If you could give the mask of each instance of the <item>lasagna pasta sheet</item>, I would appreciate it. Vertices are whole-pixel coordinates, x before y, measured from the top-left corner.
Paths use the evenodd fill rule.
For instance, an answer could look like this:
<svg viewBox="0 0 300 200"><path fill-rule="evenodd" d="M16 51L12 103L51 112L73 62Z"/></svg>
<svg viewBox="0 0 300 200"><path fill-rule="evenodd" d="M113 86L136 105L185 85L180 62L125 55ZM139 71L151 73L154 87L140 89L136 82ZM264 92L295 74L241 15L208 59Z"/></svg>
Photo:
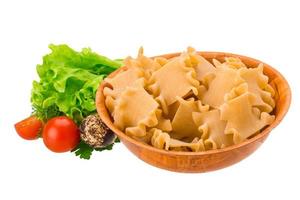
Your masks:
<svg viewBox="0 0 300 200"><path fill-rule="evenodd" d="M275 106L274 96L275 92L268 82L268 77L263 74L263 65L261 64L255 68L248 68L239 58L231 57L225 58L224 62L214 59L211 63L196 52L193 48L189 47L186 51L176 57L168 59L162 57L152 58L145 57L142 47L139 51L137 58L127 57L124 62L127 70L120 72L115 77L104 79L110 85L104 89L105 103L117 127L131 137L160 149L175 151L191 151L195 152L222 148L242 142L253 135L258 133L266 126L273 122L274 117L271 113Z"/></svg>

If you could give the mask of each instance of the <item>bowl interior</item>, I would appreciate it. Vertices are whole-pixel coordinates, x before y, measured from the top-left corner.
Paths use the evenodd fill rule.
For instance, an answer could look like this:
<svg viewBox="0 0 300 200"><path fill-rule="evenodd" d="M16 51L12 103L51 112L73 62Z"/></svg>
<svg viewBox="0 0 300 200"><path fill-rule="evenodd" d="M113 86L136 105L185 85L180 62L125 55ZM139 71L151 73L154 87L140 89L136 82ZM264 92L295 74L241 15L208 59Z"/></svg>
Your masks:
<svg viewBox="0 0 300 200"><path fill-rule="evenodd" d="M110 86L104 80L100 85L96 95L96 104L97 110L101 118L106 125L113 131L114 131L121 140L122 141L128 143L132 143L140 148L144 148L151 151L162 154L175 155L186 155L191 156L195 155L212 154L237 149L242 146L252 143L259 140L264 137L275 127L279 124L287 112L290 104L291 98L291 93L290 88L287 82L283 76L276 70L269 65L258 60L244 56L230 53L216 52L197 52L211 62L213 58L223 62L225 57L237 57L241 59L248 67L257 67L259 63L264 63L264 74L269 77L269 82L275 91L275 98L276 106L273 112L275 119L273 123L267 127L261 132L253 137L239 144L233 145L222 149L210 150L202 152L185 152L167 151L155 148L149 145L135 140L124 133L114 126L113 121L105 105L105 98L103 92L104 87ZM113 77L120 72L127 69L126 67L122 67L109 75L109 77ZM181 53L175 53L171 54L160 55L166 58L171 58L179 55Z"/></svg>

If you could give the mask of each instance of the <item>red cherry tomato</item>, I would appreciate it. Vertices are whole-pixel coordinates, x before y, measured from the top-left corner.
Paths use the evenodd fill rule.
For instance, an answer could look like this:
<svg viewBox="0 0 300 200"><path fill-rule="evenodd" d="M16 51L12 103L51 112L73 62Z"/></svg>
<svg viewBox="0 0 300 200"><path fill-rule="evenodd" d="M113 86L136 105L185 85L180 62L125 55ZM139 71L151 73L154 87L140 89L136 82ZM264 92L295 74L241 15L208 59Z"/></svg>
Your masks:
<svg viewBox="0 0 300 200"><path fill-rule="evenodd" d="M49 149L54 152L60 153L69 151L76 147L80 140L80 133L78 128L74 121L69 118L64 116L59 116L61 117L55 117L49 120L44 127L42 136L43 138L44 143L48 149Z"/></svg>
<svg viewBox="0 0 300 200"><path fill-rule="evenodd" d="M42 129L43 125L42 121L40 120L35 116L31 116L15 124L15 127L16 131L19 135L21 137L24 139L29 140L33 140L38 138L38 136Z"/></svg>

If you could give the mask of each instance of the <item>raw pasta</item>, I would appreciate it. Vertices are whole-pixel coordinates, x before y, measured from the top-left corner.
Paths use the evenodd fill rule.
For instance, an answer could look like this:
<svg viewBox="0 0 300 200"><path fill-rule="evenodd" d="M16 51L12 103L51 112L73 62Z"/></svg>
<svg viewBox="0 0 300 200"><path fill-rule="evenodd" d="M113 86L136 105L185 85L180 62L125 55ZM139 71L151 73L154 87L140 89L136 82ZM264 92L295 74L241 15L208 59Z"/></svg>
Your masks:
<svg viewBox="0 0 300 200"><path fill-rule="evenodd" d="M220 148L231 145L232 143L232 139L230 135L223 134L226 126L226 121L220 119L220 110L216 109L204 112L196 112L192 113L193 120L196 125L197 125L199 133L200 131L202 135L201 139L202 138L204 142L206 149L215 149Z"/></svg>
<svg viewBox="0 0 300 200"><path fill-rule="evenodd" d="M171 138L169 134L161 131L162 130L156 129L152 129L151 132L153 132L153 137L152 135L151 143L154 147L167 150L174 149L186 148L190 149L195 152L202 151L206 148L204 148L203 140L196 137L193 141L189 143L174 139Z"/></svg>
<svg viewBox="0 0 300 200"><path fill-rule="evenodd" d="M152 92L153 95L159 97L158 99L162 102L164 101L166 106L168 106L175 102L177 96L182 97L186 96L191 90L196 96L198 93L199 81L195 77L195 69L191 67L186 66L184 61L184 57L177 57L166 64L161 68L153 73L150 80L151 85L147 88ZM178 87L174 86L178 85ZM166 110L163 111L167 112ZM174 87L169 87L172 86Z"/></svg>
<svg viewBox="0 0 300 200"><path fill-rule="evenodd" d="M142 71L141 71L136 68L129 68L129 69L122 73L116 74L118 75L113 78L106 78L106 82L107 82L111 85L112 89L107 87L105 88L104 89L104 93L106 96L110 96L114 99L119 97L122 92L126 89L126 87L130 86L135 83L135 81L142 77Z"/></svg>
<svg viewBox="0 0 300 200"><path fill-rule="evenodd" d="M240 70L240 76L247 82L248 86L248 90L256 96L254 104L255 106L260 108L260 110L270 113L273 109L275 106L275 102L273 98L274 96L274 92L273 88L269 85L268 84L268 77L263 74L263 66L261 63L257 68L249 69L245 68Z"/></svg>
<svg viewBox="0 0 300 200"><path fill-rule="evenodd" d="M198 54L197 53L193 48L189 47L187 51L187 54L188 58L186 62L187 65L192 66L194 67L196 72L196 76L199 81L203 81L203 78L209 74L214 73L216 70L216 68L209 62L204 58Z"/></svg>
<svg viewBox="0 0 300 200"><path fill-rule="evenodd" d="M207 83L208 87L207 92L204 93L203 100L204 103L209 105L215 108L219 108L224 102L224 98L226 94L232 90L235 87L239 85L245 81L240 76L237 70L222 66L217 67L217 68L213 78Z"/></svg>
<svg viewBox="0 0 300 200"><path fill-rule="evenodd" d="M248 92L224 103L220 109L221 111L221 119L227 121L226 127L224 133L227 134L233 134L233 141L235 144L239 143L249 137L253 134L257 132L264 127L272 123L274 119L274 117L265 112L261 112L258 108L253 107L254 103L255 103L256 97L253 93Z"/></svg>
<svg viewBox="0 0 300 200"><path fill-rule="evenodd" d="M139 49L138 56L136 59L129 57L124 60L125 67L126 66L130 68L133 68L141 70L143 73L144 77L149 78L153 72L159 69L163 64L164 66L164 61L162 58L152 59L149 58L143 55L143 49L142 47Z"/></svg>
<svg viewBox="0 0 300 200"><path fill-rule="evenodd" d="M201 137L201 133L199 132L198 127L194 122L192 117L192 113L195 112L204 111L209 109L209 107L207 104L206 106L202 105L200 100L195 101L193 98L186 100L183 99L179 97L178 96L177 100L180 104L175 115L173 120L172 121L172 137L176 139L190 138Z"/></svg>
<svg viewBox="0 0 300 200"><path fill-rule="evenodd" d="M139 136L145 136L146 132L145 126L152 127L158 124L157 113L158 115L158 103L153 99L151 95L147 93L143 87L127 87L115 104L115 109L113 118L116 126L130 135Z"/></svg>
<svg viewBox="0 0 300 200"><path fill-rule="evenodd" d="M172 151L190 151L195 152L222 148L242 142L260 131L265 127L273 122L275 117L271 114L275 107L274 90L268 82L268 78L263 72L263 65L261 64L255 68L248 68L239 58L231 57L226 57L223 63L215 59L211 63L189 46L186 52L169 59L163 57L149 58L144 55L143 48L140 48L137 58L128 57L124 61L126 68L114 77L105 79L109 86L104 88L105 104L113 119L115 126L131 137L160 149Z"/></svg>
<svg viewBox="0 0 300 200"><path fill-rule="evenodd" d="M218 60L214 59L213 60L214 65L217 67L224 66L222 67L229 68L238 69L242 68L246 68L246 66L239 58L231 57L226 57L224 63L220 63Z"/></svg>

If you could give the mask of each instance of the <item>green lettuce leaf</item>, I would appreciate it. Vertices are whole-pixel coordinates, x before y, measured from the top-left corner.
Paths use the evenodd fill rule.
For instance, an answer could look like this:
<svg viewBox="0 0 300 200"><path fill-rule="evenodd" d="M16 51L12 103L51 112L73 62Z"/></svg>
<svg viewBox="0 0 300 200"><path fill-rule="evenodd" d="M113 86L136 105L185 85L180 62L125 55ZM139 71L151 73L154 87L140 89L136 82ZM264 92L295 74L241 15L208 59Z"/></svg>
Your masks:
<svg viewBox="0 0 300 200"><path fill-rule="evenodd" d="M48 46L52 51L51 53L43 57L43 63L37 66L37 70L40 80L33 82L33 86L31 100L34 111L39 118L45 121L55 116L65 115L73 119L75 122L80 123L83 118L96 111L95 102L95 95L100 82L109 74L121 66L121 62L107 58L91 51L89 48L85 48L80 52L75 51L66 45L54 45L52 44Z"/></svg>

